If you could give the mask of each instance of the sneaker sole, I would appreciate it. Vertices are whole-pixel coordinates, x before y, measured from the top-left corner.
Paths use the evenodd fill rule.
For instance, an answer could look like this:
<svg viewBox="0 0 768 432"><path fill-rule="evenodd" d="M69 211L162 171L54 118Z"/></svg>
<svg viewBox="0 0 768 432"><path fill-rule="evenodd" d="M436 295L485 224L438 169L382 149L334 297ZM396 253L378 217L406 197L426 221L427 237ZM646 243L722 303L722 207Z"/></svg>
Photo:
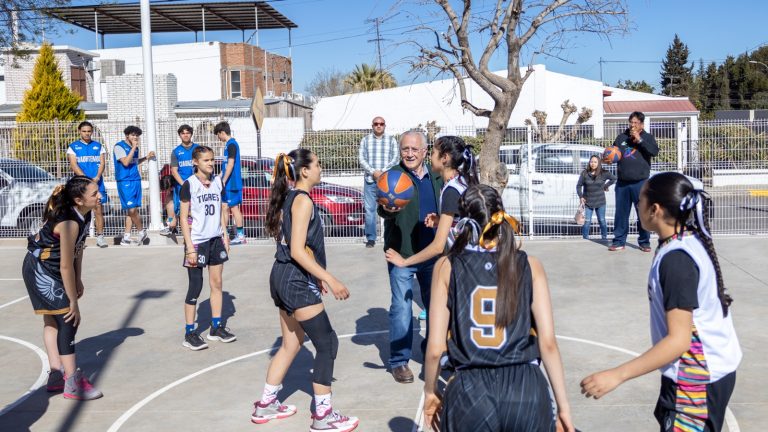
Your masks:
<svg viewBox="0 0 768 432"><path fill-rule="evenodd" d="M267 416L257 417L252 416L251 419L252 423L259 424L264 424L272 420L278 420L290 417L296 414L297 411L292 411L294 412L283 414L279 414L271 415Z"/></svg>
<svg viewBox="0 0 768 432"><path fill-rule="evenodd" d="M332 429L339 432L350 432L354 430L358 427L359 423L359 420L357 420L354 425L352 425L345 429ZM311 427L310 428L310 432L326 432L330 429L315 429Z"/></svg>
<svg viewBox="0 0 768 432"><path fill-rule="evenodd" d="M208 346L207 344L201 345L197 347L194 346L185 341L182 343L182 347L183 346L190 349L191 350L196 351L208 348Z"/></svg>
<svg viewBox="0 0 768 432"><path fill-rule="evenodd" d="M91 400L99 399L99 398L103 397L103 393L96 396L88 398L83 397L72 394L67 393L63 393L63 397L67 399L84 401Z"/></svg>
<svg viewBox="0 0 768 432"><path fill-rule="evenodd" d="M219 341L225 343L230 343L236 340L236 336L228 339L225 339L217 336L213 336L209 334L205 337L211 341Z"/></svg>

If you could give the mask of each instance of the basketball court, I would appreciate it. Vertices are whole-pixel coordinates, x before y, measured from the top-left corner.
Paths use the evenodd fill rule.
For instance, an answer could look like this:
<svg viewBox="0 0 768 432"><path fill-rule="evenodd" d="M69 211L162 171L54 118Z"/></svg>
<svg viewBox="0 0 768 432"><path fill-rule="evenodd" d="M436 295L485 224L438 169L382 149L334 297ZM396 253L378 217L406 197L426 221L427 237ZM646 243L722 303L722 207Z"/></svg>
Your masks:
<svg viewBox="0 0 768 432"><path fill-rule="evenodd" d="M310 421L312 346L307 342L287 376L279 399L298 406L298 414L288 419L257 426L249 421L253 402L260 397L271 352L279 343L279 323L267 283L275 249L271 246L240 246L232 249L231 258L224 268L224 317L238 341L228 344L209 341L209 348L195 353L181 346L184 327L182 306L187 287L186 273L181 266L182 252L179 246L87 248L84 270L85 296L81 303L83 321L77 336L78 363L105 396L97 401L77 402L44 391L47 367L42 340L42 319L33 314L20 273L25 243L17 240L0 243L0 363L6 366L0 389L0 431L307 431ZM523 248L543 261L552 291L557 333L564 362L567 387L576 426L583 431L641 431L658 430L652 412L658 390L658 372L627 383L600 401L584 399L579 392L579 381L589 373L619 364L650 347L646 278L652 256L629 246L624 252L608 252L605 246L589 241L526 241ZM334 408L347 415L360 417L360 431L413 431L419 429L422 382L398 385L387 371L389 286L382 248L367 249L361 244L328 246L329 269L350 288L351 298L343 303L326 297L326 306L340 341L334 376ZM732 311L744 354L731 404L727 431L760 430L768 406L765 360L768 354L763 317L768 309L768 268L765 257L768 238L717 238L716 242L725 280L735 300ZM200 308L200 329L208 329L210 318L206 284ZM422 371L421 337L416 336L411 367L416 375Z"/></svg>

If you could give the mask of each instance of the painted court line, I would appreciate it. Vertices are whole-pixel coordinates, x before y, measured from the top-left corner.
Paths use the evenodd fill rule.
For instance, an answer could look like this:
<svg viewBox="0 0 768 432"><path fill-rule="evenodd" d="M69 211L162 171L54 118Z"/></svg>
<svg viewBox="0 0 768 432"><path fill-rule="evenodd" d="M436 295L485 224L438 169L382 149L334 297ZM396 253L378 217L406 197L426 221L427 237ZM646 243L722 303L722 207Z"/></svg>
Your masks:
<svg viewBox="0 0 768 432"><path fill-rule="evenodd" d="M1 309L14 304L18 302L22 301L28 298L28 295L26 295L22 297L4 304L2 305L0 305L0 309Z"/></svg>
<svg viewBox="0 0 768 432"><path fill-rule="evenodd" d="M15 401L5 406L0 412L0 417L7 413L20 404L30 396L31 396L33 392L42 387L47 380L48 372L48 358L45 352L40 348L26 341L19 339L0 335L0 340L5 340L22 345L34 351L39 357L41 361L41 372L36 382L20 397Z"/></svg>
<svg viewBox="0 0 768 432"><path fill-rule="evenodd" d="M21 278L0 278L0 281L19 281L24 280Z"/></svg>

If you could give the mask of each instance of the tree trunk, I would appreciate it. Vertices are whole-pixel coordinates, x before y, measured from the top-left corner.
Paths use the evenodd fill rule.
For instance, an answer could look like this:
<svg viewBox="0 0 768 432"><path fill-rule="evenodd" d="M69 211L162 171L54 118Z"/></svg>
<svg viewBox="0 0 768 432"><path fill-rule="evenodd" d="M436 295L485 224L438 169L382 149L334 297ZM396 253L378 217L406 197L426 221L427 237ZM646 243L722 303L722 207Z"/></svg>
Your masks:
<svg viewBox="0 0 768 432"><path fill-rule="evenodd" d="M479 175L481 183L489 185L495 189L501 194L506 186L509 175L506 165L499 160L499 148L505 136L508 122L515 104L519 95L519 90L516 94L508 94L501 98L502 100L496 104L489 119L488 127L481 150L479 160L480 171Z"/></svg>

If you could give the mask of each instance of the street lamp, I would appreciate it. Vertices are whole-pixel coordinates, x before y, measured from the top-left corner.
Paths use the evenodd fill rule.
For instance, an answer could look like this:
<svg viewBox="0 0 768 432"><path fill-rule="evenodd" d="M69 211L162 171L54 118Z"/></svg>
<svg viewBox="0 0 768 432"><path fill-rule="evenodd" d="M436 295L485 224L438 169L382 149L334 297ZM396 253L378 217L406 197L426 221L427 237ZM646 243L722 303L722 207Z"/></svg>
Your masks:
<svg viewBox="0 0 768 432"><path fill-rule="evenodd" d="M750 60L749 63L754 64L762 65L762 66L766 68L767 72L768 70L768 64L758 61Z"/></svg>

